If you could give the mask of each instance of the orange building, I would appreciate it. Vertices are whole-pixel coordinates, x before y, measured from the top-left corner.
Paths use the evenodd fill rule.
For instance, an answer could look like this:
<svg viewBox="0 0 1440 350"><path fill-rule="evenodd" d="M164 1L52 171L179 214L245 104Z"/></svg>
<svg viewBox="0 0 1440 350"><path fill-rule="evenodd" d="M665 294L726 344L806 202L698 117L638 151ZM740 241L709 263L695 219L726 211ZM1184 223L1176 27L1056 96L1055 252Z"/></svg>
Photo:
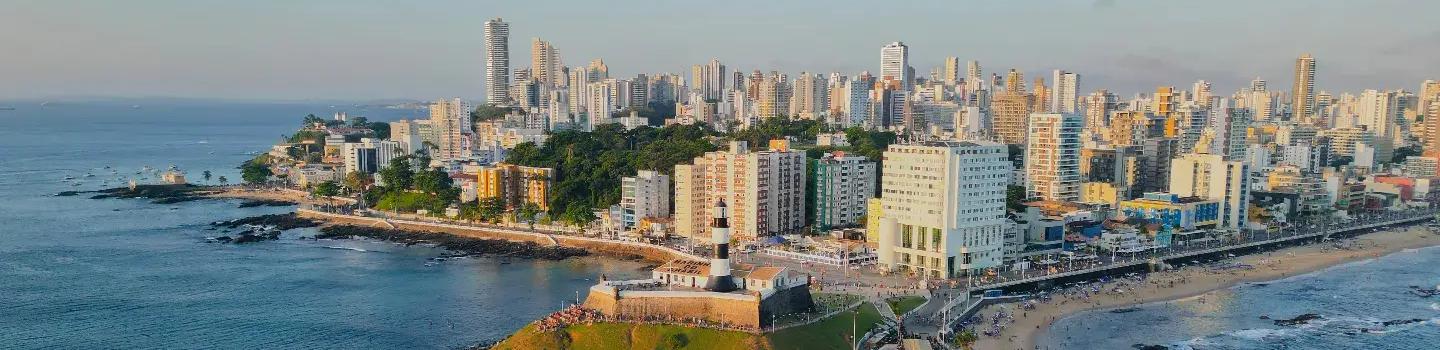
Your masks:
<svg viewBox="0 0 1440 350"><path fill-rule="evenodd" d="M477 198L491 198L498 197L504 199L507 207L514 208L524 203L534 203L542 210L549 210L548 199L548 191L553 184L555 173L553 168L528 167L510 164L500 163L481 169L478 174L476 192Z"/></svg>

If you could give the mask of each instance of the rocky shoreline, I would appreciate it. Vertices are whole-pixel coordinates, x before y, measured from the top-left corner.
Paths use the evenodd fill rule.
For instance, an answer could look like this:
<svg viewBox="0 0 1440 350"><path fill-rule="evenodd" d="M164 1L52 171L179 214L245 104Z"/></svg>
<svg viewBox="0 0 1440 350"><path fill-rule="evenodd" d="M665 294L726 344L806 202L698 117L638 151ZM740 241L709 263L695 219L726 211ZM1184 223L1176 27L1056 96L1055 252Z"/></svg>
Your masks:
<svg viewBox="0 0 1440 350"><path fill-rule="evenodd" d="M294 213L271 214L225 221L219 221L211 223L212 228L246 228L234 237L222 236L212 237L215 242L238 244L257 242L278 239L282 231L291 229L320 226L320 222L300 217Z"/></svg>
<svg viewBox="0 0 1440 350"><path fill-rule="evenodd" d="M218 192L207 187L185 184L183 185L138 185L133 188L127 187L121 187L92 191L68 191L59 193L55 196L73 196L85 193L99 193L90 197L90 199L106 199L110 198L131 199L137 198L148 199L155 204L171 204L206 199L210 195Z"/></svg>
<svg viewBox="0 0 1440 350"><path fill-rule="evenodd" d="M324 226L314 238L321 239L346 239L361 237L401 243L408 245L424 243L431 243L459 254L448 257L473 255L480 256L498 256L552 260L562 260L573 257L589 256L590 252L585 249L559 246L546 246L531 242L518 242L499 239L485 239L465 237L446 233L414 231L366 227L349 225Z"/></svg>

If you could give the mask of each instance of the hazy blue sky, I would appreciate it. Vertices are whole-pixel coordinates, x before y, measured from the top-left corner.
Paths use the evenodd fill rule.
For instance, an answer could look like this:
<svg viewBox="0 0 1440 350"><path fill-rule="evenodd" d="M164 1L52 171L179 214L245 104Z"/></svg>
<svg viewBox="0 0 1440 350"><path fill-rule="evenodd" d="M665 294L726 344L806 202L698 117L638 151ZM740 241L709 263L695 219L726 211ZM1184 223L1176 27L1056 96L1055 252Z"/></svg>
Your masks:
<svg viewBox="0 0 1440 350"><path fill-rule="evenodd" d="M1226 94L1258 75L1267 79L1273 89L1289 89L1293 59L1307 50L1318 58L1318 85L1321 90L1352 91L1367 88L1417 88L1422 79L1440 77L1440 0L1243 0L1203 1L1124 0L1026 1L971 0L933 1L484 1L228 0L117 1L5 0L0 7L0 99L70 96L207 97L250 99L339 99L463 97L476 100L483 95L482 21L499 16L512 23L512 65L528 67L530 39L537 36L555 43L568 65L581 65L593 58L604 58L615 76L660 72L688 73L688 66L717 56L732 69L859 73L878 70L878 48L891 41L905 41L912 49L912 64L924 75L949 55L979 60L987 73L1015 67L1027 72L1027 81L1056 67L1082 73L1082 90L1108 88L1125 96L1163 84L1187 88L1195 79L1208 79Z"/></svg>

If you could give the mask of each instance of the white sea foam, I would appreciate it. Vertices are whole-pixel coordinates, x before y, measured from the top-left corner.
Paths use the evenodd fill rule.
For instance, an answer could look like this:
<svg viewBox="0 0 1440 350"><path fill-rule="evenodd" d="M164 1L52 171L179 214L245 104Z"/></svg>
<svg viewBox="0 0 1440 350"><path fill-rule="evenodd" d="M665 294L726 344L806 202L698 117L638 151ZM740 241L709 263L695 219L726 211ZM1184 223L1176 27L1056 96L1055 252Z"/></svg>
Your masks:
<svg viewBox="0 0 1440 350"><path fill-rule="evenodd" d="M1267 339L1268 338L1280 338L1293 336L1297 334L1299 330L1291 329L1244 329L1226 333L1226 334L1239 338L1258 341Z"/></svg>
<svg viewBox="0 0 1440 350"><path fill-rule="evenodd" d="M369 251L364 249L358 248L347 247L333 246L324 246L324 248L332 249L336 249L349 250L360 252L367 252Z"/></svg>
<svg viewBox="0 0 1440 350"><path fill-rule="evenodd" d="M1440 303L1432 303L1429 305L1430 309L1437 311L1440 311Z"/></svg>

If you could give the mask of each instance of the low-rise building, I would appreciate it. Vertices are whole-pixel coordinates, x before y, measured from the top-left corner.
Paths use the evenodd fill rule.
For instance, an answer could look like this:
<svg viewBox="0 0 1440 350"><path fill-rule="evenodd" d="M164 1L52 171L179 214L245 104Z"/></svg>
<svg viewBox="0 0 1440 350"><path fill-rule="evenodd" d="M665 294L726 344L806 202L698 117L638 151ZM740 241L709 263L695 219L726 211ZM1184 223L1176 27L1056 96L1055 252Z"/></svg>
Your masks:
<svg viewBox="0 0 1440 350"><path fill-rule="evenodd" d="M1203 199L1198 197L1182 197L1176 194L1151 192L1146 194L1141 198L1120 202L1120 213L1124 218L1141 220L1148 224L1155 224L1181 230L1191 230L1216 226L1220 221L1220 201Z"/></svg>

